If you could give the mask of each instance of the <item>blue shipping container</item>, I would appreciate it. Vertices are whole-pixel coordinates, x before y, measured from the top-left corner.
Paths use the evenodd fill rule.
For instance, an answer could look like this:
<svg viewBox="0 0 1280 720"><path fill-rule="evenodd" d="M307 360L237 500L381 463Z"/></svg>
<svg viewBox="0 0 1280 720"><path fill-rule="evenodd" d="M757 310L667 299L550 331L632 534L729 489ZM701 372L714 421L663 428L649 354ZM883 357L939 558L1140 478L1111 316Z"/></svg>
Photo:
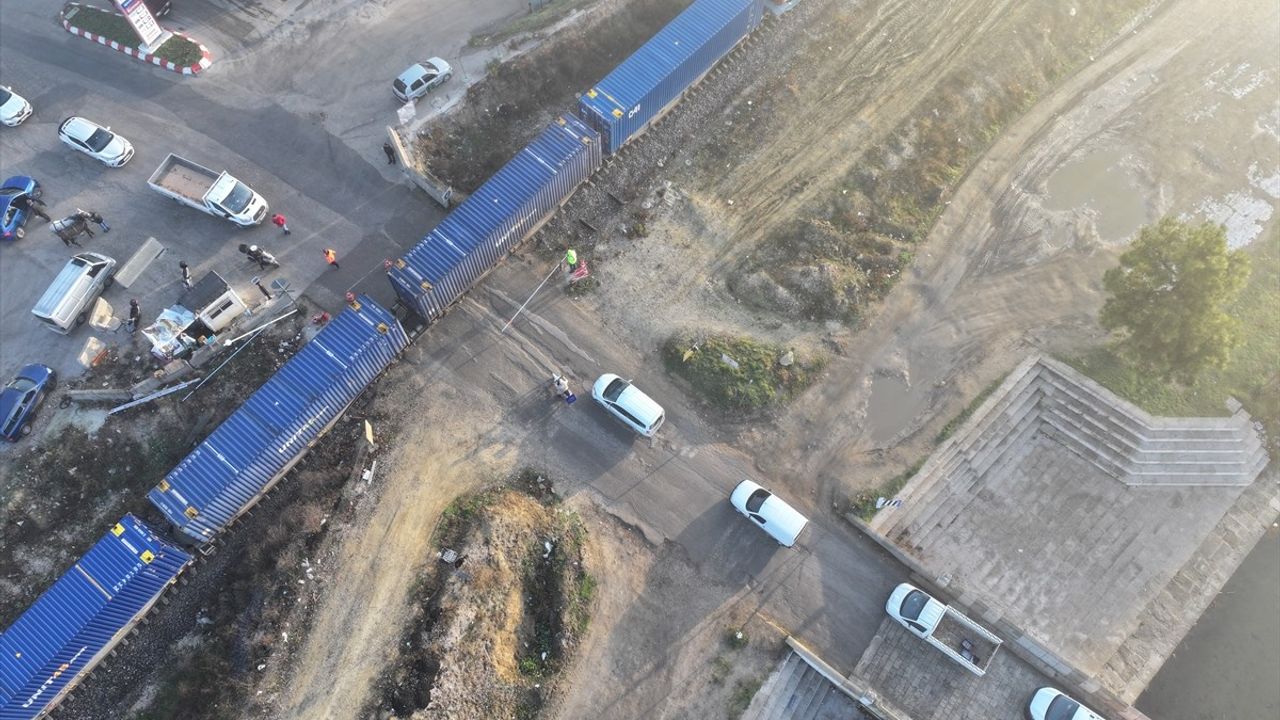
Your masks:
<svg viewBox="0 0 1280 720"><path fill-rule="evenodd" d="M197 447L148 494L149 499L177 529L199 543L210 540L253 504L285 474L379 374L385 370L408 344L408 336L392 314L364 295L338 315Z"/></svg>
<svg viewBox="0 0 1280 720"><path fill-rule="evenodd" d="M697 0L595 86L579 98L578 116L600 133L606 152L612 154L655 122L717 63L758 26L763 16L763 0Z"/></svg>
<svg viewBox="0 0 1280 720"><path fill-rule="evenodd" d="M440 316L505 256L540 227L603 162L598 135L573 116L562 116L465 200L390 269L387 275L400 300L429 322Z"/></svg>
<svg viewBox="0 0 1280 720"><path fill-rule="evenodd" d="M0 717L4 720L27 720L40 717L53 708L117 643L140 620L190 562L192 556L164 541L133 515L126 515L61 577L0 636Z"/></svg>

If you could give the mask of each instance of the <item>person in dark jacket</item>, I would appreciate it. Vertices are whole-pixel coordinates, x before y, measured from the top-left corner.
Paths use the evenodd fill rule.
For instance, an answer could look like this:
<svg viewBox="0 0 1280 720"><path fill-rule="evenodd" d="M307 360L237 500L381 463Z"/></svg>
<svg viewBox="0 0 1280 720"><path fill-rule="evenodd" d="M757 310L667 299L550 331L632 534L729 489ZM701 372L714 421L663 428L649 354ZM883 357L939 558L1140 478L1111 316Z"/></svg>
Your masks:
<svg viewBox="0 0 1280 720"><path fill-rule="evenodd" d="M130 307L129 316L126 328L128 332L132 334L136 331L142 316L139 304L137 299L130 299Z"/></svg>
<svg viewBox="0 0 1280 720"><path fill-rule="evenodd" d="M46 212L44 203L28 194L24 193L15 198L12 204L16 207L29 213L43 218L46 222L50 222L51 218Z"/></svg>
<svg viewBox="0 0 1280 720"><path fill-rule="evenodd" d="M192 287L191 276L188 264L184 261L180 261L179 265L183 284L186 289L190 290Z"/></svg>

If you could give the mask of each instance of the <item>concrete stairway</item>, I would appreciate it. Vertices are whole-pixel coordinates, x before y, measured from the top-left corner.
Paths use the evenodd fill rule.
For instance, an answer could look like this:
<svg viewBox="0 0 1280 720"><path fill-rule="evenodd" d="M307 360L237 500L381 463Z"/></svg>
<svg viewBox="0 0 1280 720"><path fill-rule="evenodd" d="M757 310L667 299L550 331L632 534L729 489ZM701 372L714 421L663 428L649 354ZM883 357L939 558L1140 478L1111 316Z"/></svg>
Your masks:
<svg viewBox="0 0 1280 720"><path fill-rule="evenodd" d="M969 491L976 483L997 481L1002 467L1022 453L1038 433L1053 439L1108 474L1129 485L1220 486L1248 486L1269 462L1256 425L1237 403L1228 418L1156 418L1119 397L1064 364L1036 355L1019 365L955 436L944 442L898 496L904 500L902 509L877 515L871 526L906 549L918 544L920 538L934 528L944 527L958 510L945 499Z"/></svg>
<svg viewBox="0 0 1280 720"><path fill-rule="evenodd" d="M756 694L741 720L842 720L860 717L855 702L844 694L794 652L790 652L774 671Z"/></svg>

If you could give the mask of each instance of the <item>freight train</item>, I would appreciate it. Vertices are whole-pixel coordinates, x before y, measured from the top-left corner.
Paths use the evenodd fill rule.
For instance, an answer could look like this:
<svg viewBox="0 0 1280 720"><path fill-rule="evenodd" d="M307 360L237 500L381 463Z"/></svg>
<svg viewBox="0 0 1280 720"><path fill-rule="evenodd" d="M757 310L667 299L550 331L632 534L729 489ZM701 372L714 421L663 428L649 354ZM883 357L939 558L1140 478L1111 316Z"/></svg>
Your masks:
<svg viewBox="0 0 1280 720"><path fill-rule="evenodd" d="M158 532L130 513L121 519L0 635L0 720L29 720L46 716L134 627L206 547L255 504L304 457L311 446L338 421L348 407L394 362L412 340L392 311L363 295L348 297L348 306L157 484L146 496L171 526L172 533ZM560 116L403 256L389 264L387 275L400 304L429 324L441 316L495 266L547 221L602 164L650 128L718 63L756 29L763 19L764 0L697 0L580 98L574 111Z"/></svg>

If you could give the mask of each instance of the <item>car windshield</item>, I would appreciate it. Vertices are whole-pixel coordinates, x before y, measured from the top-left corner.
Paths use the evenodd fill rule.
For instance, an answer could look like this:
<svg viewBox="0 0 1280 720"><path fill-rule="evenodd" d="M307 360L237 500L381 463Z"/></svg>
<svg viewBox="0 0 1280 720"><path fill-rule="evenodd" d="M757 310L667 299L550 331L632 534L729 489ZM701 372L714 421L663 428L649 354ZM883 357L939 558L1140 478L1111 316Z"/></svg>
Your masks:
<svg viewBox="0 0 1280 720"><path fill-rule="evenodd" d="M20 393L24 393L28 390L35 387L36 383L30 379L23 377L17 377L6 386L6 389L10 389Z"/></svg>
<svg viewBox="0 0 1280 720"><path fill-rule="evenodd" d="M1045 716L1045 720L1072 720L1076 712L1079 707L1078 703L1064 695L1059 695L1050 703Z"/></svg>
<svg viewBox="0 0 1280 720"><path fill-rule="evenodd" d="M3 88L0 88L0 106L6 103L12 98L12 93L11 93Z"/></svg>
<svg viewBox="0 0 1280 720"><path fill-rule="evenodd" d="M406 88L406 84L399 78L396 78L393 82L393 86L397 91L404 92Z"/></svg>
<svg viewBox="0 0 1280 720"><path fill-rule="evenodd" d="M94 132L85 142L94 152L98 152L102 150L109 144L113 137L111 133L101 128L97 128Z"/></svg>
<svg viewBox="0 0 1280 720"><path fill-rule="evenodd" d="M237 214L243 212L253 197L253 192L247 186L242 183L237 181L222 203L223 207L232 212Z"/></svg>
<svg viewBox="0 0 1280 720"><path fill-rule="evenodd" d="M616 402L621 394L629 385L625 380L618 378L609 383L603 392L603 397L608 401Z"/></svg>
<svg viewBox="0 0 1280 720"><path fill-rule="evenodd" d="M12 196L20 194L25 190L20 187L5 187L0 189L0 196Z"/></svg>
<svg viewBox="0 0 1280 720"><path fill-rule="evenodd" d="M900 612L902 617L909 620L917 620L929 599L927 595L919 590L915 590L908 594L904 600Z"/></svg>
<svg viewBox="0 0 1280 720"><path fill-rule="evenodd" d="M768 491L761 488L754 491L747 501L746 506L747 511L752 512L759 512L763 504L771 495Z"/></svg>

